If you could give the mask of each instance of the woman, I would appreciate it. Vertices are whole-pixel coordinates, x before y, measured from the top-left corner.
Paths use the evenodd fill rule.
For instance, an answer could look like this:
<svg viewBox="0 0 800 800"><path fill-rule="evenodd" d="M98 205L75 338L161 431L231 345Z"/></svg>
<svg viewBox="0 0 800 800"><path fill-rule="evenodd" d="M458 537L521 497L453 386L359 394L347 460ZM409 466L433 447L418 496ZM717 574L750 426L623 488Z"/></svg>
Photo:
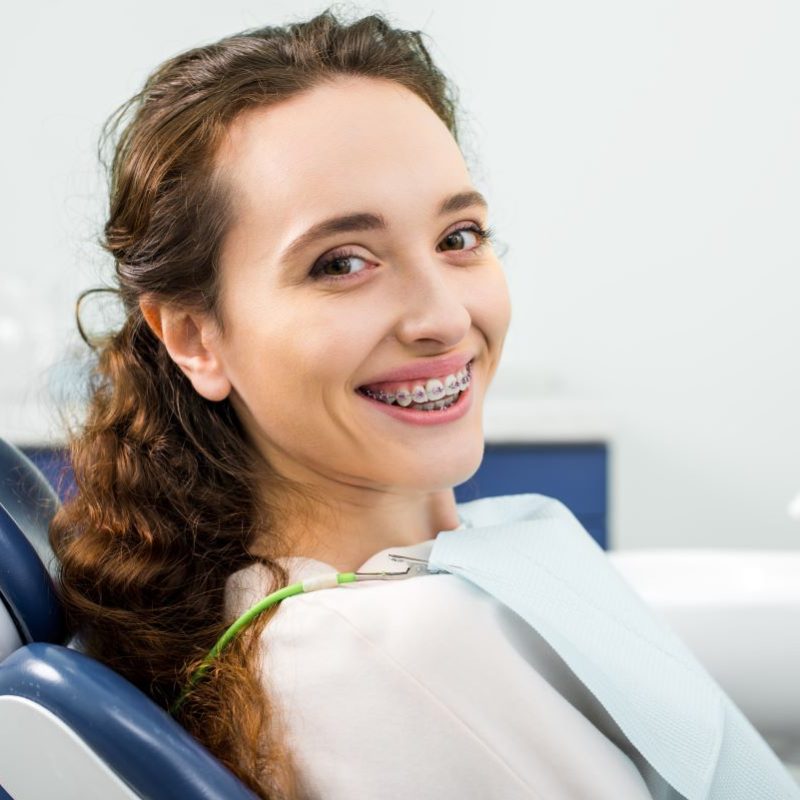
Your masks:
<svg viewBox="0 0 800 800"><path fill-rule="evenodd" d="M378 14L344 24L327 11L306 22L248 31L181 54L161 65L112 119L116 125L132 111L115 145L104 246L113 257L127 318L121 329L100 343L86 420L70 439L77 494L54 519L50 538L61 563L61 593L85 649L169 709L221 633L252 601L296 580L304 569L345 572L378 565L389 550L424 547L437 533L460 527L453 488L474 475L483 457L482 406L500 359L510 320L510 299L501 264L490 246L487 203L474 187L459 146L453 89L433 64L418 32L394 29ZM539 790L505 763L500 743L483 743L458 719L439 729L423 709L394 705L380 652L363 670L352 653L363 637L315 596L341 594L318 592L270 608L230 644L176 712L178 720L261 797L341 797L363 787L369 797L540 797ZM549 763L512 716L506 733L541 758L539 782L553 797L649 797L633 764L592 726L596 758L608 756L605 793L584 795L572 768ZM327 739L304 751L300 718L315 726L314 709L353 712ZM557 749L586 753L583 740L566 739L553 706L527 721ZM426 762L425 731L470 768L444 775ZM375 581L345 595L352 612L374 609L390 587ZM453 662L454 692L485 678L466 663ZM299 645L309 672L289 674L279 668ZM409 580L403 590L423 621L427 609ZM280 608L283 624L271 656L270 621ZM370 707L356 710L367 681L371 681ZM441 643L446 633L435 625L419 630ZM573 711L570 731L591 724ZM427 689L416 695L437 703Z"/></svg>

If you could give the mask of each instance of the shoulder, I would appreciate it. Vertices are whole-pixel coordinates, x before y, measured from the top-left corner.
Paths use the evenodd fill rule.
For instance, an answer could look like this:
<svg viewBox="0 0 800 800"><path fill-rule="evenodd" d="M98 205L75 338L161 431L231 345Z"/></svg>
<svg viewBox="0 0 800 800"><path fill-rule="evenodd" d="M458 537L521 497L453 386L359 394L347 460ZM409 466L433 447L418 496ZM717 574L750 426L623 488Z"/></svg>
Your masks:
<svg viewBox="0 0 800 800"><path fill-rule="evenodd" d="M451 574L430 574L399 580L357 582L286 597L262 633L263 678L281 692L306 691L311 687L335 687L358 697L359 704L373 691L375 703L384 703L392 696L414 694L419 702L426 702L435 696L457 705L471 702L467 684L480 683L482 670L490 668L490 650L503 632L497 625L497 605L493 598L477 587ZM229 584L230 610L242 614L265 594L256 587L267 577L265 568L254 566ZM461 674L459 680L454 682L454 670Z"/></svg>
<svg viewBox="0 0 800 800"><path fill-rule="evenodd" d="M365 581L288 597L263 632L263 682L281 708L281 720L314 797L343 798L357 792L371 796L413 796L424 800L452 796L466 800L542 798L646 798L634 766L552 686L537 666L536 648L543 641L519 618L482 590L452 574L434 574L393 581ZM587 757L598 766L596 771L584 768Z"/></svg>
<svg viewBox="0 0 800 800"><path fill-rule="evenodd" d="M492 623L494 600L479 588L451 574L431 574L399 580L358 582L310 592L286 598L265 632L265 638L276 646L289 646L295 650L318 650L326 644L344 650L339 660L365 658L382 661L432 680L434 672L442 669L441 654L444 649L454 655L469 649L470 639L477 646Z"/></svg>

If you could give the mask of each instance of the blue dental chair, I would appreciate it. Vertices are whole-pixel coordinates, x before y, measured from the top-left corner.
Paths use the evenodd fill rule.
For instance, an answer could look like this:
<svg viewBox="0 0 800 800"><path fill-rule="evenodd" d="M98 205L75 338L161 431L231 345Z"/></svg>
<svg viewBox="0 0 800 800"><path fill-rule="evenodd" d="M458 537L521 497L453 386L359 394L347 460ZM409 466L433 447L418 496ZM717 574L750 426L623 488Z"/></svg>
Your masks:
<svg viewBox="0 0 800 800"><path fill-rule="evenodd" d="M0 800L129 800L140 798L151 800L254 800L256 795L159 706L121 676L81 652L67 625L54 588L56 563L48 542L48 525L61 501L40 471L19 449L0 438Z"/></svg>

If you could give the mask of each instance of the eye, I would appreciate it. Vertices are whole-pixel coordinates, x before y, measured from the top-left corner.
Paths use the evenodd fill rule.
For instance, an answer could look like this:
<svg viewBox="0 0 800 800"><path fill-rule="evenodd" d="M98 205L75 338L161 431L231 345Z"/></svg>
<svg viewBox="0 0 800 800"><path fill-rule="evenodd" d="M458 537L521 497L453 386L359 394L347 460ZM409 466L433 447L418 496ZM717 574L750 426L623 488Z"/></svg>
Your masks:
<svg viewBox="0 0 800 800"><path fill-rule="evenodd" d="M472 255L477 255L493 239L494 231L491 227L483 228L473 224L455 229L446 235L442 241L456 246L454 251L465 250ZM332 266L338 269L347 269L348 264L352 259L366 264L366 259L351 251L344 250L340 251L335 251L329 256L316 263L308 274L312 280L331 283L344 280L350 280L351 276L363 272L365 268L345 274L324 274L322 271ZM472 234L477 238L478 244L470 249L457 247L458 243L463 243L465 234ZM446 247L445 252L452 251Z"/></svg>
<svg viewBox="0 0 800 800"><path fill-rule="evenodd" d="M445 236L443 240L445 242L457 243L463 240L465 233L472 233L478 240L478 245L470 251L474 253L478 252L493 237L493 230L489 228L484 229L478 226L467 226L456 229Z"/></svg>
<svg viewBox="0 0 800 800"><path fill-rule="evenodd" d="M337 269L346 269L348 264L351 260L360 261L365 264L367 260L354 253L345 251L335 253L319 262L314 266L309 274L312 280L335 281L349 278L349 276L356 273L342 274L338 273L330 274L321 274L323 270L333 265Z"/></svg>

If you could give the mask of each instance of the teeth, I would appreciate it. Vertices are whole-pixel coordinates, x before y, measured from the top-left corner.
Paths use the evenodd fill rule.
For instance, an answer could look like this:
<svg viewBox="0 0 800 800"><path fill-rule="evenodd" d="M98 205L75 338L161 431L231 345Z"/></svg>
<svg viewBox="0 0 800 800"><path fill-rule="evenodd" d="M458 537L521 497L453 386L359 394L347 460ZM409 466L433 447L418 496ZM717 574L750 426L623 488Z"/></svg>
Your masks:
<svg viewBox="0 0 800 800"><path fill-rule="evenodd" d="M392 392L379 392L377 395L369 390L365 390L369 395L389 404L396 403L402 407L408 407L413 403L424 409L441 408L443 403L446 399L457 395L468 387L471 379L471 367L468 366L454 374L447 375L443 381L436 378L428 380L425 384L419 383L409 386L403 386Z"/></svg>
<svg viewBox="0 0 800 800"><path fill-rule="evenodd" d="M469 370L465 368L455 374L446 376L444 385L440 379L430 379L424 386L421 384L414 385L411 396L414 402L423 403L427 401L438 401L445 397L449 397L454 395L465 389L469 384Z"/></svg>
<svg viewBox="0 0 800 800"><path fill-rule="evenodd" d="M456 401L453 399L444 399L432 404L435 409L441 409L451 404Z"/></svg>

